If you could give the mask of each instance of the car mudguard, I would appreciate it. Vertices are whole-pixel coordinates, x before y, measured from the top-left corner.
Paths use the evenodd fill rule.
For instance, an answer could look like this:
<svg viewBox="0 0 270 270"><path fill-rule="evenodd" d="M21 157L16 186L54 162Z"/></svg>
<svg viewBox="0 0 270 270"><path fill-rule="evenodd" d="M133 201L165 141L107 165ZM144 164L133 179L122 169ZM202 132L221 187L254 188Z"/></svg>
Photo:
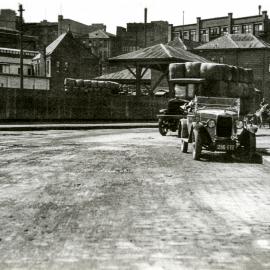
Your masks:
<svg viewBox="0 0 270 270"><path fill-rule="evenodd" d="M192 126L191 131L189 135L189 142L191 143L193 140L192 136L193 132L198 134L201 138L202 144L206 145L210 145L212 142L211 136L209 134L205 126L201 123L193 123Z"/></svg>

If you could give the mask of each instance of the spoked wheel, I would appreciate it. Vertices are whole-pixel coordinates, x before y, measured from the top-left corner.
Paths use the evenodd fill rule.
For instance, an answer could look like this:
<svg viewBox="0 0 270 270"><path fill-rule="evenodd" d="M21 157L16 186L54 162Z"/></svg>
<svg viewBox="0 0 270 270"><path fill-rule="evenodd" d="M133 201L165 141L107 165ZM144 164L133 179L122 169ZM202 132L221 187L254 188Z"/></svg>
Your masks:
<svg viewBox="0 0 270 270"><path fill-rule="evenodd" d="M188 142L187 142L183 140L181 140L181 152L183 153L187 153L188 149Z"/></svg>
<svg viewBox="0 0 270 270"><path fill-rule="evenodd" d="M168 132L168 128L166 122L165 122L162 120L160 120L159 123L159 131L162 136L166 136L167 132Z"/></svg>
<svg viewBox="0 0 270 270"><path fill-rule="evenodd" d="M178 127L178 133L177 134L178 138L181 138L182 127L180 119L179 121L177 129Z"/></svg>
<svg viewBox="0 0 270 270"><path fill-rule="evenodd" d="M198 134L194 134L193 147L192 155L194 160L199 160L201 155L202 148L202 144L200 135Z"/></svg>

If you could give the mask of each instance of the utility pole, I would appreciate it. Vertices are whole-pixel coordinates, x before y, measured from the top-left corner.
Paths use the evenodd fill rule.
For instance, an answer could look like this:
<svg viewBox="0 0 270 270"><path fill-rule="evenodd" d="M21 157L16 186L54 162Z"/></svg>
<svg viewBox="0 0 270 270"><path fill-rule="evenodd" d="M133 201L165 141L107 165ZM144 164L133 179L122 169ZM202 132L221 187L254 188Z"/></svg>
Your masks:
<svg viewBox="0 0 270 270"><path fill-rule="evenodd" d="M19 39L20 49L20 90L23 90L24 86L23 85L23 14L24 8L23 10L22 4L19 4L19 11L18 9L20 16L20 23L19 21L20 27Z"/></svg>

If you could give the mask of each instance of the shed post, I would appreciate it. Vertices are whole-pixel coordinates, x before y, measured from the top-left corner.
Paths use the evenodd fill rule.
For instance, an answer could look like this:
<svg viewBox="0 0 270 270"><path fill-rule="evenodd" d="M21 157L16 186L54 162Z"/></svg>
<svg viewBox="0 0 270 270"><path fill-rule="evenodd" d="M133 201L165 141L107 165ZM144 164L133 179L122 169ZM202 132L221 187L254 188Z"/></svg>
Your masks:
<svg viewBox="0 0 270 270"><path fill-rule="evenodd" d="M140 67L137 63L136 66L136 96L140 96L141 94L141 72L142 70L141 65Z"/></svg>

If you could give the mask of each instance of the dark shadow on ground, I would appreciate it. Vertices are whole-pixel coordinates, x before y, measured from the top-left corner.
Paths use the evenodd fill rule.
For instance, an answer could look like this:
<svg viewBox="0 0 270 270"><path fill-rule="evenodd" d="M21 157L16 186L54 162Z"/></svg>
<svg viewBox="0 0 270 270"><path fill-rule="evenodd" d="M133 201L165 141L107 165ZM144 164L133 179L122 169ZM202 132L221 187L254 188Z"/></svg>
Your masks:
<svg viewBox="0 0 270 270"><path fill-rule="evenodd" d="M219 152L208 152L204 151L206 152L202 152L201 156L200 161L205 162L209 162L228 163L243 163L258 164L263 164L262 157L259 153L255 153L252 157L251 160L248 156L248 155L231 154Z"/></svg>

